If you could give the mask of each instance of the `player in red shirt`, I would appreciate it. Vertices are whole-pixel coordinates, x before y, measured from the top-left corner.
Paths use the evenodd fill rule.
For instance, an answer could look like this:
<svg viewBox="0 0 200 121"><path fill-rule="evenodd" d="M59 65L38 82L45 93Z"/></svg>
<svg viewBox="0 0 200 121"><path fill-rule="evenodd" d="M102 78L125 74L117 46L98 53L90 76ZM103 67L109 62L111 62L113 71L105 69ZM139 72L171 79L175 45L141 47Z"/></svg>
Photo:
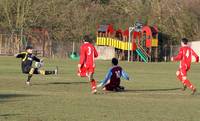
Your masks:
<svg viewBox="0 0 200 121"><path fill-rule="evenodd" d="M81 76L86 76L88 77L91 84L92 93L96 93L97 92L96 87L96 82L93 77L95 67L94 58L98 57L98 54L95 48L91 43L91 40L89 36L87 35L85 35L84 38L84 43L80 48L80 61L78 65L79 70L78 75Z"/></svg>
<svg viewBox="0 0 200 121"><path fill-rule="evenodd" d="M128 42L129 34L129 29L125 29L127 30L124 30L123 35L123 41Z"/></svg>
<svg viewBox="0 0 200 121"><path fill-rule="evenodd" d="M182 82L184 87L183 89L184 91L187 87L191 89L192 90L192 94L193 94L196 92L196 88L193 85L187 78L187 71L189 71L191 64L192 57L193 55L196 59L196 62L199 62L199 57L193 50L193 49L188 46L188 39L184 38L181 41L181 46L183 47L181 47L179 52L177 56L171 58L172 61L180 61L180 65L178 71L176 73L178 79Z"/></svg>
<svg viewBox="0 0 200 121"><path fill-rule="evenodd" d="M106 37L107 36L108 37L112 37L113 33L114 33L114 29L112 24L109 24L107 30L106 34L107 33Z"/></svg>

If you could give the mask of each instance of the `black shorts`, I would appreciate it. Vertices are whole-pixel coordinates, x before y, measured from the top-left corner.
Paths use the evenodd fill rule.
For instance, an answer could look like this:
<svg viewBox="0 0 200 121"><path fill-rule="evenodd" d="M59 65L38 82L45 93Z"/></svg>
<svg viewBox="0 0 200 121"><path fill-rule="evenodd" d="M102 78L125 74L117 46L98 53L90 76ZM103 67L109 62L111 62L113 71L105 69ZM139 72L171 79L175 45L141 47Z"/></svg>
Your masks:
<svg viewBox="0 0 200 121"><path fill-rule="evenodd" d="M29 73L31 69L32 68L34 67L27 66L29 67L26 67L22 68L22 72L25 74L29 74ZM34 71L33 74L39 74L38 68L34 68Z"/></svg>
<svg viewBox="0 0 200 121"><path fill-rule="evenodd" d="M110 83L106 85L105 86L106 90L111 91L115 91L120 85L120 83L116 84L112 84Z"/></svg>

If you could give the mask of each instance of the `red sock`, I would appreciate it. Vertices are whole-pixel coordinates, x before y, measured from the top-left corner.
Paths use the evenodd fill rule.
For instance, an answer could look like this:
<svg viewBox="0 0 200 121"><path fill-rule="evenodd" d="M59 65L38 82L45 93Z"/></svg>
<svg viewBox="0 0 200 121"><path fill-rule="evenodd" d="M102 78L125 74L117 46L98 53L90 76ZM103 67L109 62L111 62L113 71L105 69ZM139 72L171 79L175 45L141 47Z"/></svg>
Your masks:
<svg viewBox="0 0 200 121"><path fill-rule="evenodd" d="M191 83L189 80L185 80L184 82L184 86L185 85L192 90L196 89L195 88Z"/></svg>
<svg viewBox="0 0 200 121"><path fill-rule="evenodd" d="M182 77L180 73L177 77L180 81L182 81Z"/></svg>
<svg viewBox="0 0 200 121"><path fill-rule="evenodd" d="M180 74L176 77L180 80L182 80L182 76Z"/></svg>
<svg viewBox="0 0 200 121"><path fill-rule="evenodd" d="M182 75L180 73L177 77L181 82L182 83L184 84L182 85L186 85L182 78Z"/></svg>
<svg viewBox="0 0 200 121"><path fill-rule="evenodd" d="M94 90L96 89L96 81L93 79L91 82L91 89Z"/></svg>

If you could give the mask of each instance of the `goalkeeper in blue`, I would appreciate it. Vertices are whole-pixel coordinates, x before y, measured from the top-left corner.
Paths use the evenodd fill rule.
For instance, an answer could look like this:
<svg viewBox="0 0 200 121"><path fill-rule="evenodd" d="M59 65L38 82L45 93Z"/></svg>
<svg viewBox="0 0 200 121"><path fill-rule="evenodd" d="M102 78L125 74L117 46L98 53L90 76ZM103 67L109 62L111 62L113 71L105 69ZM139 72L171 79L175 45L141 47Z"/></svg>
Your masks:
<svg viewBox="0 0 200 121"><path fill-rule="evenodd" d="M121 79L120 78L122 77L127 80L129 80L129 76L128 75L118 64L118 59L114 58L112 60L112 66L109 70L104 80L103 79L97 87L101 87L104 89L102 90L109 91L116 91L116 92L120 91L124 91L125 88L122 86L120 86Z"/></svg>

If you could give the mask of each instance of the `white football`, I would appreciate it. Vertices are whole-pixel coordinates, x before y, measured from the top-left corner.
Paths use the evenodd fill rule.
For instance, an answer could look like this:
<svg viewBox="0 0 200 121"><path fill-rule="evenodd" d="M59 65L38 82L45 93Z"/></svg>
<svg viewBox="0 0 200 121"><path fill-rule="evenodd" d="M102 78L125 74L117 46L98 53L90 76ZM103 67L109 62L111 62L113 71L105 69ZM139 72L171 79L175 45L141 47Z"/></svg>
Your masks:
<svg viewBox="0 0 200 121"><path fill-rule="evenodd" d="M43 62L35 62L35 66L36 68L40 68L45 65L44 64Z"/></svg>

